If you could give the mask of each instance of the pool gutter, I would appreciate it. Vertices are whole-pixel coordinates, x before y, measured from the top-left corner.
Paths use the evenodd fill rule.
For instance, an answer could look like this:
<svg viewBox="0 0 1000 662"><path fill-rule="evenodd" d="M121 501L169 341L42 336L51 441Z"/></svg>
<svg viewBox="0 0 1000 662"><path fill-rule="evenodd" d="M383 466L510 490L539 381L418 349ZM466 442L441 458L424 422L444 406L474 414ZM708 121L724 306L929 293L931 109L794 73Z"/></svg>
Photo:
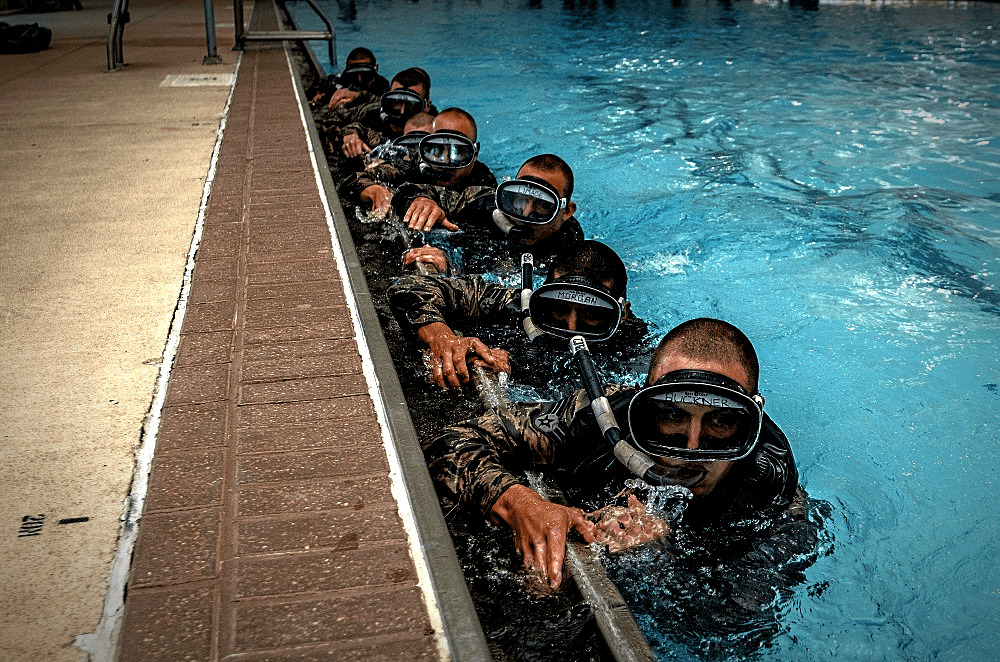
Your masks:
<svg viewBox="0 0 1000 662"><path fill-rule="evenodd" d="M285 49L293 79L322 197L327 208L335 256L346 279L345 288L349 304L357 326L358 341L367 376L372 383L371 394L379 416L391 468L395 494L400 506L400 514L411 537L411 548L432 623L437 631L442 659L458 662L490 662L492 658L434 489L410 414L347 221L333 182L315 123L312 119L301 78L289 45L285 41Z"/></svg>
<svg viewBox="0 0 1000 662"><path fill-rule="evenodd" d="M423 552L425 563L417 559L418 572L426 568L426 577L437 605L428 604L429 612L436 607L441 618L431 617L443 629L442 658L460 662L492 659L434 488L392 357L379 320L349 226L333 182L315 123L309 113L300 73L294 65L289 45L285 42L286 53L292 73L321 191L328 209L335 251L342 270L348 280L347 294L358 324L359 343L367 345L376 384L372 395L388 433L386 437L390 461L398 471L409 513L404 520ZM656 658L623 598L590 548L582 543L568 542L566 561L570 574L585 601L593 608L598 629L615 662L652 662ZM507 400L491 379L480 379L480 395L489 408L492 400ZM555 486L538 478L533 485L537 492L555 502L565 502L564 497ZM322 71L309 48L302 48L315 71ZM283 19L292 22L286 14Z"/></svg>

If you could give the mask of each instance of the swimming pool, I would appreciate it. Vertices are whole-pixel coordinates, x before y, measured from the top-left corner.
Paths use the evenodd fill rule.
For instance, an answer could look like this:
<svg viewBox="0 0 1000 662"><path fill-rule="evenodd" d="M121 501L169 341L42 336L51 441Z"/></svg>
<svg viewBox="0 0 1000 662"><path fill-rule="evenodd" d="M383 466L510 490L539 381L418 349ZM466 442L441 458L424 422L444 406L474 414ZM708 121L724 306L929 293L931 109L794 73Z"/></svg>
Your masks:
<svg viewBox="0 0 1000 662"><path fill-rule="evenodd" d="M440 109L454 104L472 112L480 124L481 157L498 176L511 175L528 156L549 151L563 156L575 169L578 216L587 234L619 250L629 267L629 296L635 311L664 331L686 318L723 317L745 330L758 348L768 412L791 439L805 489L834 506L827 527L834 550L806 570L806 580L780 601L780 631L758 655L763 660L994 660L1000 647L1000 548L996 511L1000 457L1000 178L1000 5L979 3L821 4L815 11L777 3L674 3L623 1L427 2L327 2L337 20L339 57L360 44L374 49L386 77L408 66L423 66L433 77L432 98ZM663 636L657 647L664 659L688 659L697 654ZM293 13L308 26L304 4Z"/></svg>

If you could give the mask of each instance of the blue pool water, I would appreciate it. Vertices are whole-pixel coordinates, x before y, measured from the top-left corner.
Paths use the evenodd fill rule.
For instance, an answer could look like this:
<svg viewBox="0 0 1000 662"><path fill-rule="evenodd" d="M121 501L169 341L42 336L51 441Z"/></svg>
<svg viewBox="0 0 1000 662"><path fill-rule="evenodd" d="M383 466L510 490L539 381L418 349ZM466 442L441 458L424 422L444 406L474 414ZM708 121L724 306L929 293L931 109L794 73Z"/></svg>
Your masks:
<svg viewBox="0 0 1000 662"><path fill-rule="evenodd" d="M408 66L422 66L433 76L432 98L439 108L456 105L472 112L480 123L481 157L498 176L511 175L528 156L554 151L574 166L579 217L589 237L603 240L626 258L633 309L663 331L692 316L721 317L745 329L759 351L767 410L792 441L804 487L834 508L827 526L834 552L817 560L791 595L779 598L780 632L758 655L761 660L996 660L1000 654L1000 538L998 523L1000 437L1000 5L979 3L822 4L814 11L779 3L614 1L346 1L325 3L337 20L339 58L359 44L374 49L386 77ZM670 644L670 633L650 633L664 659L688 659L696 653ZM293 5L299 24L309 25L308 7Z"/></svg>

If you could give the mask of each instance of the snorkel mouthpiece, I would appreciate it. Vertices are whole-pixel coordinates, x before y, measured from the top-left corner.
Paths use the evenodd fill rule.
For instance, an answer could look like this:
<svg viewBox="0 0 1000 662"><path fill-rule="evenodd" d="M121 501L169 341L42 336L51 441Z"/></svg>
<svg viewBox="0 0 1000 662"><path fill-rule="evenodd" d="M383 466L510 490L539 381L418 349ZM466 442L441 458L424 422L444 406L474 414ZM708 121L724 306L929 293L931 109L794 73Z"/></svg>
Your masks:
<svg viewBox="0 0 1000 662"><path fill-rule="evenodd" d="M495 209L492 214L492 219L496 226L507 236L511 236L512 231L519 229L498 209ZM421 164L422 169L424 164Z"/></svg>
<svg viewBox="0 0 1000 662"><path fill-rule="evenodd" d="M706 473L703 469L687 466L666 466L654 464L649 470L646 475L647 482L658 485L674 485L691 488L701 482Z"/></svg>
<svg viewBox="0 0 1000 662"><path fill-rule="evenodd" d="M614 456L634 474L650 485L657 486L666 486L671 485L684 487L689 489L700 483L705 474L704 470L692 467L678 466L665 466L659 465L652 461L650 457L633 446L626 440L621 440L614 446Z"/></svg>

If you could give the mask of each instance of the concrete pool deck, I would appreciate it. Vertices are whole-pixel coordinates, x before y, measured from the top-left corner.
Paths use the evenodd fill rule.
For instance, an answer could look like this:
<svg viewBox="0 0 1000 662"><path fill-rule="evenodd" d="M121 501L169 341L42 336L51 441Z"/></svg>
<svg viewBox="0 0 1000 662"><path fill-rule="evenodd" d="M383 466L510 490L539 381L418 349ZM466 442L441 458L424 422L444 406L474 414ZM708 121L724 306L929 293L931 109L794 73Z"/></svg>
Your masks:
<svg viewBox="0 0 1000 662"><path fill-rule="evenodd" d="M0 55L3 158L0 330L0 418L3 434L0 492L8 520L0 549L5 595L0 613L0 656L5 660L150 660L489 659L432 490L406 416L378 326L348 238L338 233L339 204L311 153L313 137L300 112L301 94L281 42L248 48L237 68L229 3L215 3L220 64L207 65L203 5L195 0L133 2L124 35L124 71L105 74L108 2L84 2L84 11L2 18L12 24L38 22L54 29L51 49L36 54Z"/></svg>

